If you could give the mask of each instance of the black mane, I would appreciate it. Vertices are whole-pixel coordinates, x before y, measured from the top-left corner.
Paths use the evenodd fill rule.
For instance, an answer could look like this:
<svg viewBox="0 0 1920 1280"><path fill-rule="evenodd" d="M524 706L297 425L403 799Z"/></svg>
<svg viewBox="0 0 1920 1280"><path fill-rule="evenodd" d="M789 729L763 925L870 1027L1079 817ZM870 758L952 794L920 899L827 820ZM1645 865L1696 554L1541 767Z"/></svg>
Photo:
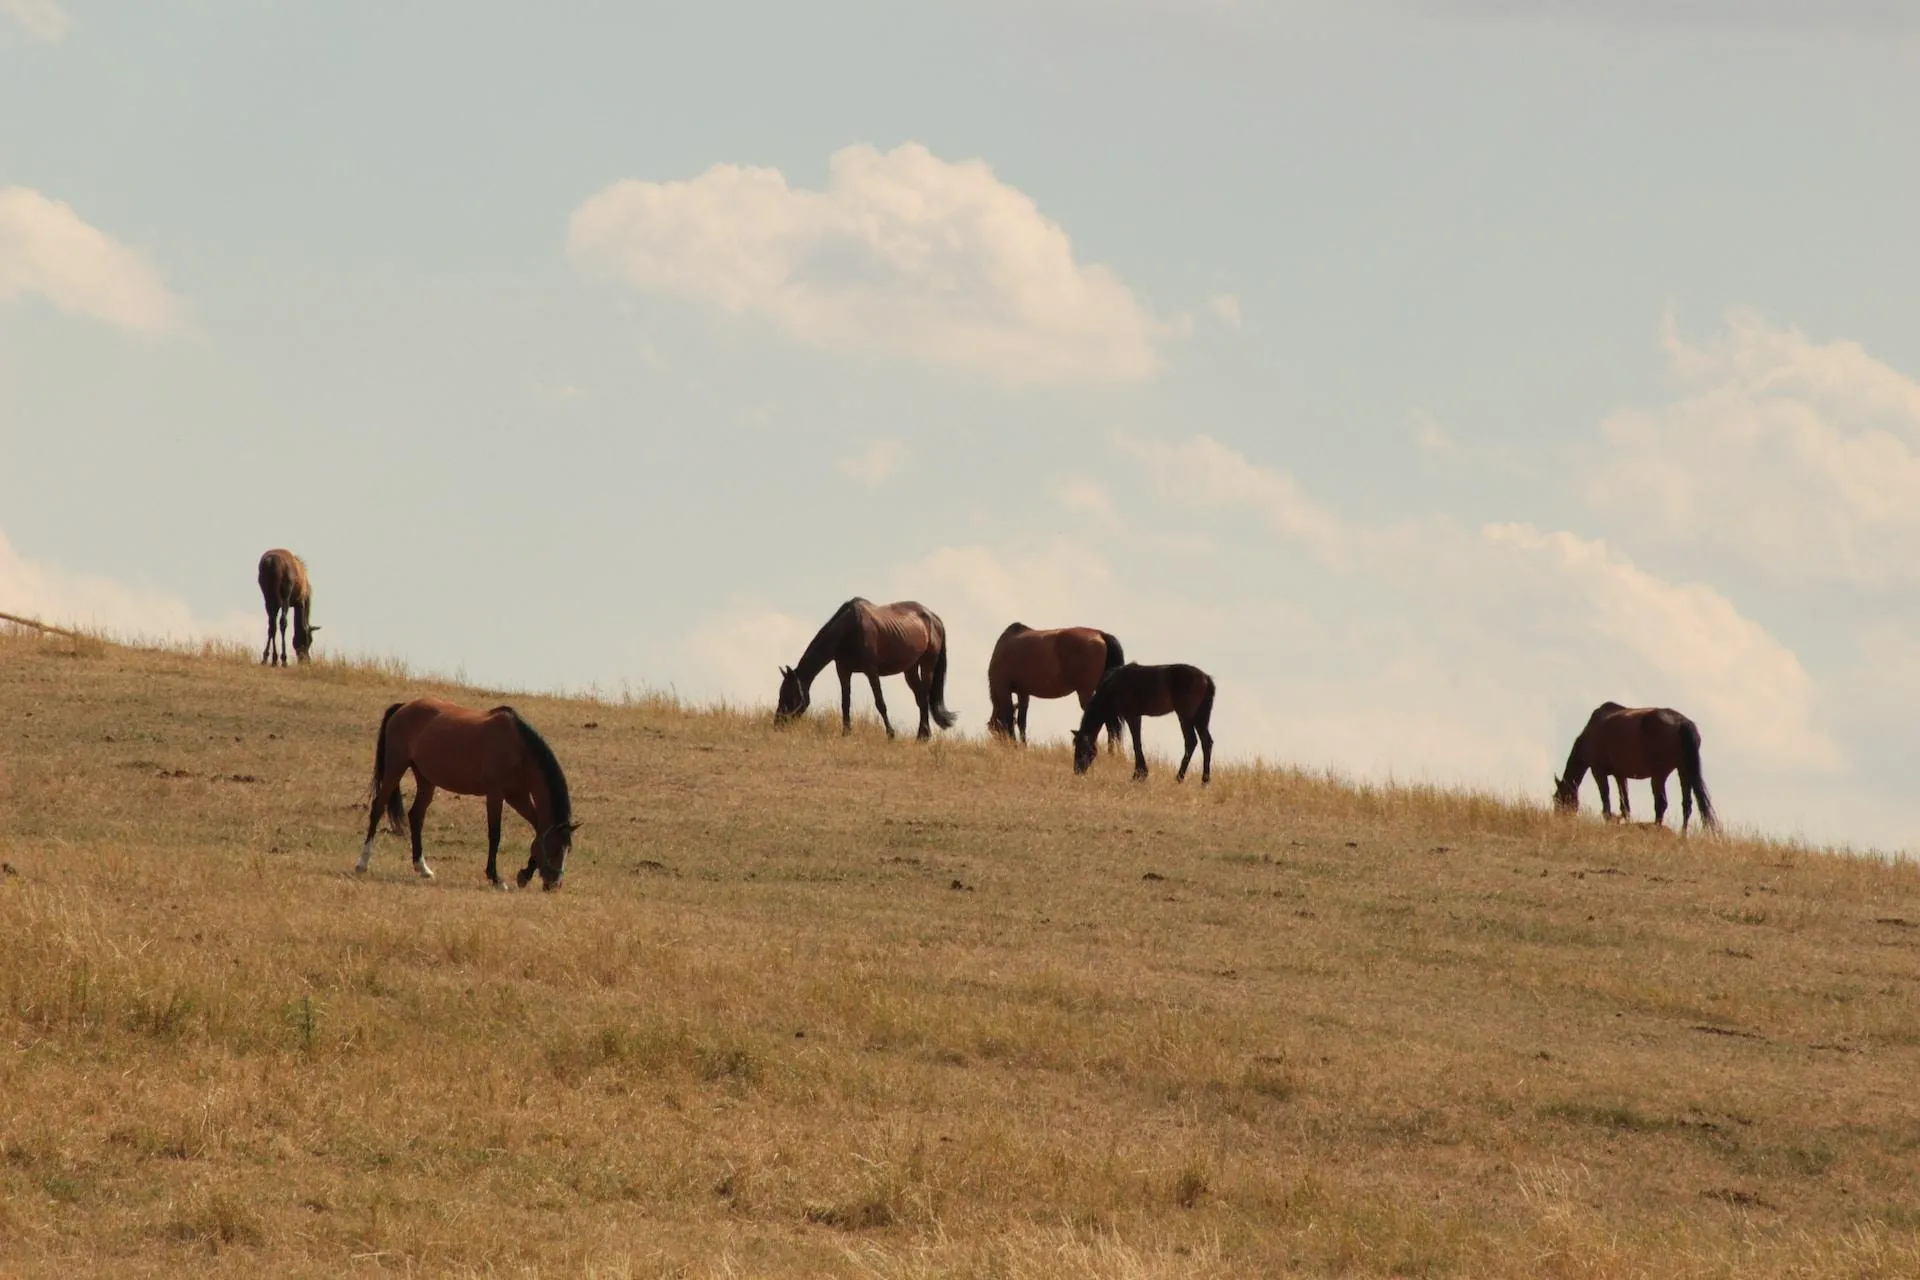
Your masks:
<svg viewBox="0 0 1920 1280"><path fill-rule="evenodd" d="M512 717L523 742L529 750L541 772L548 789L552 824L556 826L569 824L571 820L571 804L568 783L559 762L543 737L510 706L492 708L493 713L505 712Z"/></svg>

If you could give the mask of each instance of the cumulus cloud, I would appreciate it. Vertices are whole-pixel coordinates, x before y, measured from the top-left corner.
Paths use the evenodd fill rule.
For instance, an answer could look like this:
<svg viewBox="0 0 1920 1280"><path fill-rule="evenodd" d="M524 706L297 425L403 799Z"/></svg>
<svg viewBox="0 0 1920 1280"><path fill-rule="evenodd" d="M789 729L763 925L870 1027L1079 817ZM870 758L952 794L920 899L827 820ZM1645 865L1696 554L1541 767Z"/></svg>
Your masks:
<svg viewBox="0 0 1920 1280"><path fill-rule="evenodd" d="M898 471L905 461L907 454L905 445L895 440L879 440L857 453L840 459L837 465L841 472L866 487L876 488Z"/></svg>
<svg viewBox="0 0 1920 1280"><path fill-rule="evenodd" d="M64 38L69 24L68 16L55 0L0 0L0 12L16 21L32 38L55 44Z"/></svg>
<svg viewBox="0 0 1920 1280"><path fill-rule="evenodd" d="M827 615L823 615L810 624L789 614L754 603L738 603L701 622L687 637L684 646L707 690L734 702L771 704L779 684L778 667L794 663Z"/></svg>
<svg viewBox="0 0 1920 1280"><path fill-rule="evenodd" d="M251 614L235 612L213 619L198 618L184 601L156 589L128 585L102 576L78 573L23 558L0 531L0 611L56 625L90 629L132 639L177 640L212 638L260 640L264 635L264 612L256 622Z"/></svg>
<svg viewBox="0 0 1920 1280"><path fill-rule="evenodd" d="M1123 439L1122 448L1144 465L1167 495L1194 505L1247 508L1256 511L1275 532L1303 545L1323 561L1336 564L1346 559L1356 542L1355 532L1330 511L1307 497L1290 473L1253 464L1243 455L1204 434L1179 443Z"/></svg>
<svg viewBox="0 0 1920 1280"><path fill-rule="evenodd" d="M180 325L181 310L155 270L139 253L83 221L71 207L31 189L17 186L0 188L0 302L16 296L39 295L63 310L137 331L160 333Z"/></svg>
<svg viewBox="0 0 1920 1280"><path fill-rule="evenodd" d="M569 250L580 267L609 274L638 289L699 302L726 312L766 320L796 339L836 350L877 352L975 371L1011 384L1127 381L1147 377L1161 364L1156 345L1168 334L1110 269L1077 261L1067 233L981 160L949 162L912 142L886 152L856 144L832 156L825 190L794 188L778 170L722 164L691 180L616 182L585 201L570 218Z"/></svg>
<svg viewBox="0 0 1920 1280"><path fill-rule="evenodd" d="M1669 321L1662 335L1680 396L1666 405L1618 412L1602 423L1606 457L1586 492L1595 510L1626 520L1648 537L1707 545L1746 561L1777 580L1798 583L1830 580L1886 589L1920 583L1920 381L1893 369L1850 342L1815 342L1796 330L1776 328L1748 312L1730 314L1725 332L1701 346L1683 341Z"/></svg>
<svg viewBox="0 0 1920 1280"><path fill-rule="evenodd" d="M1472 727L1457 729L1486 761L1515 759L1514 743L1537 739L1542 709L1607 700L1676 706L1719 730L1732 756L1763 770L1834 770L1843 764L1840 750L1818 725L1815 683L1792 651L1710 586L1667 581L1636 566L1603 542L1521 524L1492 524L1474 534L1443 520L1388 530L1346 521L1308 497L1289 474L1259 464L1205 436L1177 444L1127 443L1126 449L1161 479L1165 495L1190 507L1239 508L1259 513L1273 533L1395 603L1397 619L1355 619L1347 633L1327 645L1327 660L1349 665L1361 654L1371 654L1370 669L1356 671L1356 710L1376 703L1396 671L1426 672L1433 683L1410 682L1390 707L1411 738L1440 742L1463 688L1500 689Z"/></svg>

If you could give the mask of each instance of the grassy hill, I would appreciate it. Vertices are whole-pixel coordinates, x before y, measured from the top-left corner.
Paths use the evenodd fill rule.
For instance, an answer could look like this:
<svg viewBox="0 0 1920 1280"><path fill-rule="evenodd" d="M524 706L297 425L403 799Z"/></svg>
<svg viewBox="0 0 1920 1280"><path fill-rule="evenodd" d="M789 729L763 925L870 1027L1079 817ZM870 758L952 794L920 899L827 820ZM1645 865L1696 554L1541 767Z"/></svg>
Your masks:
<svg viewBox="0 0 1920 1280"><path fill-rule="evenodd" d="M352 664L266 672L239 655L141 652L85 639L0 636L0 1017L0 1273L1006 1276L1526 1275L1920 1275L1920 869L1772 844L1676 838L1453 793L1344 786L1297 773L1224 768L1206 792L1163 771L1139 786L1116 757L1076 780L1063 751L840 737L827 716L782 732L754 715L515 696L564 761L584 823L561 893L487 890L482 804L441 794L428 823L432 884L411 877L402 841L383 834L370 876L353 877L376 725L386 703L436 686ZM509 816L507 864L524 856L527 832ZM482 706L495 694L438 690Z"/></svg>

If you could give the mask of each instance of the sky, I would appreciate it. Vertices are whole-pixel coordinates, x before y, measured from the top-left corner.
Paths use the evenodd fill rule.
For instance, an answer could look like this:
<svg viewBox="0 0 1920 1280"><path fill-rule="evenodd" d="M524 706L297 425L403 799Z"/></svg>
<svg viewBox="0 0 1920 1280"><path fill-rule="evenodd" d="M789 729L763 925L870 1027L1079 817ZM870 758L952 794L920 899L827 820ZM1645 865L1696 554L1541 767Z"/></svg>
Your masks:
<svg viewBox="0 0 1920 1280"><path fill-rule="evenodd" d="M1574 736L1598 702L1676 706L1701 725L1707 778L1730 825L1864 848L1920 850L1920 307L1920 7L1896 0L1122 0L522 5L0 0L0 610L152 637L264 637L256 558L286 545L310 565L320 651L384 656L505 689L673 692L770 708L783 664L845 598L920 599L947 621L958 732L984 732L986 655L1005 623L1105 628L1140 662L1191 661L1215 675L1220 756L1545 799ZM1033 735L1062 739L1077 715L1036 703ZM1174 751L1178 728L1155 721L1149 748Z"/></svg>

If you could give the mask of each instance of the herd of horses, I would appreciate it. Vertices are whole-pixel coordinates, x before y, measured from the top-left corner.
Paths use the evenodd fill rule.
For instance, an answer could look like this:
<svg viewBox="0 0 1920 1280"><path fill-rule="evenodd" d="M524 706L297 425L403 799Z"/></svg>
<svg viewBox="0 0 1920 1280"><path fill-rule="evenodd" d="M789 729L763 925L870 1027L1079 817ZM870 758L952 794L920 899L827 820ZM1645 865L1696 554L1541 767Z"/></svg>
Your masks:
<svg viewBox="0 0 1920 1280"><path fill-rule="evenodd" d="M433 878L422 849L422 822L437 790L486 798L488 824L487 880L504 889L497 864L503 809L511 807L534 831L527 862L515 879L523 889L537 872L545 890L559 887L576 827L564 771L543 737L508 705L480 712L432 697L388 706L377 734L367 833L355 871L367 871L383 813L392 832L410 836L413 869L423 878ZM1215 680L1189 664L1144 665L1128 661L1117 637L1087 626L1040 630L1014 621L1000 634L988 662L991 734L1024 745L1030 700L1077 697L1083 716L1072 737L1074 771L1084 774L1097 759L1100 731L1107 731L1109 753L1119 748L1123 723L1131 733L1137 780L1148 777L1141 719L1173 714L1181 727L1185 748L1175 780L1184 781L1197 746L1202 756L1202 786L1210 781ZM865 676L886 735L895 737L880 681L902 675L918 709L917 739L958 722L945 703L948 657L945 625L935 612L914 600L878 605L858 596L842 604L813 637L793 666L781 666L774 721L783 724L809 711L812 685L829 664L838 674L843 732L851 732L853 677ZM1650 780L1656 823L1665 823L1668 776L1680 774L1683 834L1698 804L1703 827L1718 825L1701 770L1699 729L1689 718L1669 708L1630 708L1608 701L1593 711L1555 781L1554 804L1564 812L1578 811L1580 783L1592 773L1606 819L1614 819L1607 780L1618 787L1621 820L1630 820L1627 780ZM313 633L311 584L303 561L283 548L262 555L257 573L268 621L262 664L287 665L286 629L291 614L296 661L309 661ZM415 800L404 811L399 787L410 770L415 778Z"/></svg>

